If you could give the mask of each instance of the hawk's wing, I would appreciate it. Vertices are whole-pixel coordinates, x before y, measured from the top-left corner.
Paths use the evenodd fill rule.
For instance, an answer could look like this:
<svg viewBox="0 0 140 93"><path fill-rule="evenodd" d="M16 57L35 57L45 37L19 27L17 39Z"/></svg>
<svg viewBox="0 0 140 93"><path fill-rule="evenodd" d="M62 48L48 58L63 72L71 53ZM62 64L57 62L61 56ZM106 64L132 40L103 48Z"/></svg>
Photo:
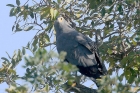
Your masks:
<svg viewBox="0 0 140 93"><path fill-rule="evenodd" d="M79 43L89 50L91 53L92 51L92 53L93 55L88 55L86 55L90 58L92 58L94 57L92 56L95 55L95 59L98 65L98 67L101 73L102 71L103 74L107 74L107 72L106 68L104 64L101 60L97 51L97 47L95 43L96 42L94 42L86 36L83 36L85 35L78 33L81 34L76 37L76 38L78 42Z"/></svg>

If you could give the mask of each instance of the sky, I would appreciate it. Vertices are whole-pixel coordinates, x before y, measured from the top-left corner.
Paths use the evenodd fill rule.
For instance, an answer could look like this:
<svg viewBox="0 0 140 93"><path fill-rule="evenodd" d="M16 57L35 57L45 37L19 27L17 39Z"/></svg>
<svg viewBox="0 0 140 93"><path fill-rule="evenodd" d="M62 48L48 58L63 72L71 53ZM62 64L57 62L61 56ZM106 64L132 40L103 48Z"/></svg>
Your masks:
<svg viewBox="0 0 140 93"><path fill-rule="evenodd" d="M14 52L14 50L21 49L22 49L22 46L26 46L28 41L30 41L33 37L35 33L36 32L30 31L26 32L24 31L17 33L13 33L12 31L12 27L14 23L15 19L15 17L10 17L9 14L11 8L5 5L10 4L15 4L16 0L3 0L0 4L1 13L0 14L0 29L1 27L0 32L1 32L0 34L0 65L1 67L1 63L3 60L2 61L1 57L5 57L8 58L7 54L5 53L8 52L10 56L12 56ZM6 93L5 90L5 88L9 88L8 87L6 83L2 83L1 85L0 83L0 93ZM19 74L23 74L21 72L24 70L19 69L17 73ZM20 65L18 68L19 68L22 66Z"/></svg>

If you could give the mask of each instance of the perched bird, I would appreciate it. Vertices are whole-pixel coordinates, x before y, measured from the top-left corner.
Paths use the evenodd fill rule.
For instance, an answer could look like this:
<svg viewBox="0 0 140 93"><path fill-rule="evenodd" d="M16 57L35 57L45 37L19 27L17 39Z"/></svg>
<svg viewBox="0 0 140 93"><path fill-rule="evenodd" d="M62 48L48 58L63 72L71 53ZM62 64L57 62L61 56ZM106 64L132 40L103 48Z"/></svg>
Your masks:
<svg viewBox="0 0 140 93"><path fill-rule="evenodd" d="M62 17L58 17L54 24L54 26L56 33L56 45L58 53L62 52L60 51L65 51L67 53L65 57L65 60L70 63L77 66L79 70L80 73L91 78L95 79L95 80L99 78L103 75L106 75L107 73L107 71L105 65L102 63L100 58L97 52L97 48L95 43L89 38L81 33L75 30L64 18L64 17L60 16Z"/></svg>

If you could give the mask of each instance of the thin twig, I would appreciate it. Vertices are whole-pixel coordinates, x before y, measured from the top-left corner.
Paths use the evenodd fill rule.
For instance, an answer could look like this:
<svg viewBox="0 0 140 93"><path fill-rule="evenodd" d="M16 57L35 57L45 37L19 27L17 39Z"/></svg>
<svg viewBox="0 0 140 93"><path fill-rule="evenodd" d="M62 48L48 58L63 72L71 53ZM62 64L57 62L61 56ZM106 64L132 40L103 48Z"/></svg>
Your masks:
<svg viewBox="0 0 140 93"><path fill-rule="evenodd" d="M108 37L109 37L114 34L119 33L117 30L116 32L110 33L110 34L103 37L101 38L104 39Z"/></svg>
<svg viewBox="0 0 140 93"><path fill-rule="evenodd" d="M137 46L132 45L126 52L123 53L126 54L127 54L135 48ZM140 42L137 42L137 45L140 46Z"/></svg>
<svg viewBox="0 0 140 93"><path fill-rule="evenodd" d="M44 45L43 47L46 47L51 45L55 45L57 43L55 42L51 43L49 43Z"/></svg>
<svg viewBox="0 0 140 93"><path fill-rule="evenodd" d="M29 1L30 0L27 0L23 6L25 6Z"/></svg>

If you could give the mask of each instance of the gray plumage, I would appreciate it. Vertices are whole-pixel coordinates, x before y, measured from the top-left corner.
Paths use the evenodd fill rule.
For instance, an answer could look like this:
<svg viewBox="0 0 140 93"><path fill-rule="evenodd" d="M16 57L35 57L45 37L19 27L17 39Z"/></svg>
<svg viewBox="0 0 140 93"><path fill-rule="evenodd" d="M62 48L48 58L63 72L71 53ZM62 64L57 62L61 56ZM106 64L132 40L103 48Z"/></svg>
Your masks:
<svg viewBox="0 0 140 93"><path fill-rule="evenodd" d="M71 63L71 64L75 65L79 68L79 72L82 74L95 79L99 78L103 75L106 75L107 73L107 71L104 64L102 63L100 58L97 52L96 44L89 38L86 36L80 33L73 28L72 27L63 17L58 17L54 24L55 29L56 33L56 44L58 53L62 52L60 51L65 51L67 54L65 58L66 61Z"/></svg>

